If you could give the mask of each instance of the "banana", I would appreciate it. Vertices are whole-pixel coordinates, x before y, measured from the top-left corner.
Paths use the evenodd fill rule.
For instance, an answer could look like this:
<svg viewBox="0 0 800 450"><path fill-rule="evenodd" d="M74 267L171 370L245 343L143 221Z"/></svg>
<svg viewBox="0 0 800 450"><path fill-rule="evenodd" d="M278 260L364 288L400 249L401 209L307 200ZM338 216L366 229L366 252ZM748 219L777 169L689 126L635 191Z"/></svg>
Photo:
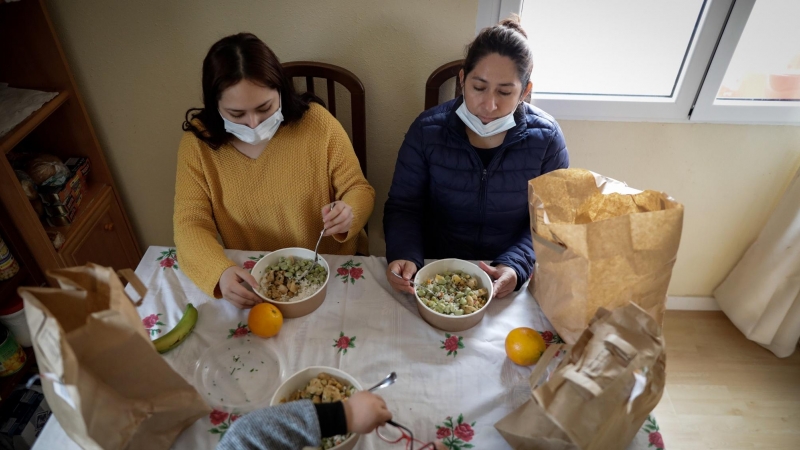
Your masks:
<svg viewBox="0 0 800 450"><path fill-rule="evenodd" d="M181 319L175 327L167 333L153 341L156 349L159 353L165 353L180 345L193 330L196 324L198 317L198 310L190 303L189 303Z"/></svg>

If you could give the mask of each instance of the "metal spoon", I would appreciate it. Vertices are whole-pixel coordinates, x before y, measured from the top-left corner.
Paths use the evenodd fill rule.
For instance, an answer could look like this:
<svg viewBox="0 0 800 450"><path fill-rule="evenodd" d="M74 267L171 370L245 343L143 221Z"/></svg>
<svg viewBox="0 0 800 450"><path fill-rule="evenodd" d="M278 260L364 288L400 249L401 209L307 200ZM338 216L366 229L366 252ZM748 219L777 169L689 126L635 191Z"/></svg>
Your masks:
<svg viewBox="0 0 800 450"><path fill-rule="evenodd" d="M390 386L396 382L397 376L395 372L391 372L390 374L386 376L383 380L368 390L370 392L386 387Z"/></svg>
<svg viewBox="0 0 800 450"><path fill-rule="evenodd" d="M404 281L406 281L412 285L417 288L427 289L424 285L417 283L416 283L412 280L405 280L405 278L396 272L392 270L391 273L398 278L399 278Z"/></svg>

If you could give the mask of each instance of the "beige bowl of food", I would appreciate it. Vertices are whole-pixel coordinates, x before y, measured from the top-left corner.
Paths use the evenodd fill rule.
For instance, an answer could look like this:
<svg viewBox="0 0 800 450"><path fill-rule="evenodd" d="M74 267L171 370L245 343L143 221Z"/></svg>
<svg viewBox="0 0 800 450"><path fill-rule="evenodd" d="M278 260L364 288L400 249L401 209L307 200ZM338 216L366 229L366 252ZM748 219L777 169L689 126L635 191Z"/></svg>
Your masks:
<svg viewBox="0 0 800 450"><path fill-rule="evenodd" d="M776 91L796 91L800 90L800 71L797 73L770 74L768 78L770 88Z"/></svg>
<svg viewBox="0 0 800 450"><path fill-rule="evenodd" d="M349 392L348 396L357 391L364 390L359 382L348 374L336 368L319 366L312 366L297 372L281 384L271 399L270 405L275 406L290 400L293 394L301 392L304 397L313 396L319 389L319 384L309 388L311 381L320 377L330 376L344 388L333 387L341 394L342 390ZM359 438L358 434L353 433L343 439L340 437L324 439L322 448L336 450L353 450ZM320 394L320 401L331 400L328 398L323 399ZM331 395L334 389L328 388ZM327 386L322 386L323 393ZM332 401L336 401L335 394Z"/></svg>
<svg viewBox="0 0 800 450"><path fill-rule="evenodd" d="M294 270L272 270L283 261L293 261L287 266L291 269L297 267L301 264L310 264L314 258L314 252L304 248L285 248L271 253L265 256L255 264L251 271L259 286L255 291L257 295L277 307L285 318L296 318L309 314L318 308L325 300L330 273L329 265L325 259L319 254L318 267L302 280L293 286L291 282L295 276L302 275ZM325 272L324 277L320 275L320 266ZM298 272L303 272L302 266ZM272 279L268 280L271 272ZM294 288L298 290L293 293Z"/></svg>
<svg viewBox="0 0 800 450"><path fill-rule="evenodd" d="M490 277L475 264L459 259L444 259L430 263L419 270L415 277L415 295L419 312L425 321L436 328L451 332L459 332L473 327L481 321L492 299L493 293L493 287ZM436 276L459 272L467 275L475 281L475 288L470 287L470 293L474 294L474 290L485 290L484 294L480 295L481 300L485 299L485 304L477 310L474 305L467 304L460 300L468 301L468 297L473 297L473 303L478 296L462 292L464 296L450 300L443 298L441 303L434 306L429 306L431 294L426 291L425 298L421 298L419 285L427 286L429 283L436 284ZM456 313L445 309L449 304L457 307ZM464 284L472 284L467 280ZM462 312L457 316L459 308ZM459 297L457 292L454 297ZM450 286L446 282L444 286ZM462 288L466 286L458 286Z"/></svg>

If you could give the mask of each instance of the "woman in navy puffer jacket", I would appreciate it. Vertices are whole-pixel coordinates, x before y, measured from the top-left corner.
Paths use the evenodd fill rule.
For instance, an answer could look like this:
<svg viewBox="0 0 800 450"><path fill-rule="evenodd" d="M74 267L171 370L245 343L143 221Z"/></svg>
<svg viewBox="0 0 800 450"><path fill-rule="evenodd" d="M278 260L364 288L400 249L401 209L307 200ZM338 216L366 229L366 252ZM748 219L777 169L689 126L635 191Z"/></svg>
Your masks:
<svg viewBox="0 0 800 450"><path fill-rule="evenodd" d="M551 116L523 101L533 88L530 79L533 63L527 37L516 19L510 19L482 31L470 45L459 80L463 88L463 96L422 113L411 126L400 149L383 218L388 262L387 279L396 290L414 294L410 281L425 259L455 258L492 261L491 265L479 263L494 281L495 297L503 297L518 289L532 274L535 258L530 235L527 190L527 181L550 171L569 167L568 153L561 129Z"/></svg>

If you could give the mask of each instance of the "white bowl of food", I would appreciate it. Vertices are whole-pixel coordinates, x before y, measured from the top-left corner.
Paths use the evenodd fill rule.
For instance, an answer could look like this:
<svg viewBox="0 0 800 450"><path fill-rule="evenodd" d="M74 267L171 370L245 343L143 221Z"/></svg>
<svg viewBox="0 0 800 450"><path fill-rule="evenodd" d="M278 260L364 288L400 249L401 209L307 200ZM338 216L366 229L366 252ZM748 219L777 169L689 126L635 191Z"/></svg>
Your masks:
<svg viewBox="0 0 800 450"><path fill-rule="evenodd" d="M273 406L292 401L307 399L317 402L327 403L341 400L344 401L357 391L363 390L361 384L352 376L336 368L319 366L312 366L297 372L282 383L271 399L270 405ZM358 434L352 433L348 435L322 439L322 450L353 450L359 438Z"/></svg>
<svg viewBox="0 0 800 450"><path fill-rule="evenodd" d="M314 262L314 252L304 248L286 248L269 253L257 262L250 272L258 283L258 288L254 289L257 295L276 306L285 318L295 318L309 314L318 308L323 302L326 296L330 273L329 264L320 254L317 263L303 279L299 279L300 275Z"/></svg>
<svg viewBox="0 0 800 450"><path fill-rule="evenodd" d="M418 310L425 321L436 328L446 331L457 332L471 328L481 321L493 296L493 285L488 274L471 262L458 259L444 259L430 263L419 270L414 279Z"/></svg>

